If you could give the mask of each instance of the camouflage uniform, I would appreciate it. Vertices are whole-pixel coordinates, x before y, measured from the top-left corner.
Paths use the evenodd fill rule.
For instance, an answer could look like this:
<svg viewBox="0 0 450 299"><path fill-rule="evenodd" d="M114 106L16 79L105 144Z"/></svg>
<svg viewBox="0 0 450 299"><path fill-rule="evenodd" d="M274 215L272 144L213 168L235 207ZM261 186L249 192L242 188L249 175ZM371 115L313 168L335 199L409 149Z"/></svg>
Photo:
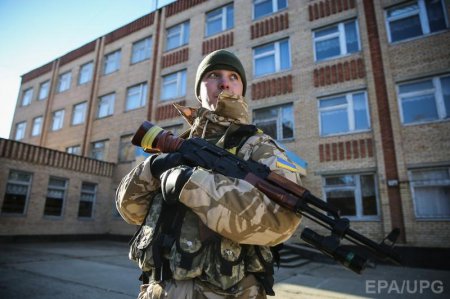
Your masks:
<svg viewBox="0 0 450 299"><path fill-rule="evenodd" d="M192 175L183 188L179 196L179 201L187 207L176 241L166 256L170 262L170 268L173 274L172 279L159 283L154 281L141 286L140 298L266 298L265 291L255 278L257 274L266 271L265 265L271 263L273 258L270 247L285 241L294 233L300 222L300 217L273 202L248 182L224 176L202 168L195 168ZM150 168L151 156L124 177L118 188L116 199L117 207L121 215L128 223L140 225L145 220L144 224L130 251L130 258L138 262L140 268L144 271L152 271L155 266L151 244L158 232L157 224L163 205L163 201L160 191L160 180L152 176ZM177 107L191 126L190 136L201 136L214 142L219 146L223 146L223 138L219 138L229 126L248 122L247 108L240 99L234 99L227 94L227 104L221 107L219 99L219 107L214 114L208 110ZM270 136L260 132L248 138L235 154L241 158L254 160L266 165L272 170L294 182L300 183L300 177L298 173L288 170L278 163L279 158L289 161L284 152ZM235 116L230 119L217 114L224 111ZM190 261L189 268L182 264L185 257L189 257ZM235 111L227 111L232 106Z"/></svg>

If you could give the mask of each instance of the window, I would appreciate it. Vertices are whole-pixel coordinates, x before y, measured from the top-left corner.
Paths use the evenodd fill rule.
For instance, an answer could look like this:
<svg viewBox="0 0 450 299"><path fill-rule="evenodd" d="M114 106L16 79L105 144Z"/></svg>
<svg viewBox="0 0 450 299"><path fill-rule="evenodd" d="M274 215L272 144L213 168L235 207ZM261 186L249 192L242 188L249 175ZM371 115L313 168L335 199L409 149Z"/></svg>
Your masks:
<svg viewBox="0 0 450 299"><path fill-rule="evenodd" d="M49 179L47 195L45 204L44 213L45 216L62 216L62 214L64 203L65 195L67 187L67 179L51 177Z"/></svg>
<svg viewBox="0 0 450 299"><path fill-rule="evenodd" d="M21 122L16 124L16 129L15 140L20 140L24 138L25 137L26 123L27 122Z"/></svg>
<svg viewBox="0 0 450 299"><path fill-rule="evenodd" d="M80 103L73 106L72 119L71 125L76 125L84 123L85 119L87 103L85 102L81 103Z"/></svg>
<svg viewBox="0 0 450 299"><path fill-rule="evenodd" d="M92 218L93 216L93 209L96 197L96 194L97 184L94 183L82 182L80 200L78 212L78 217Z"/></svg>
<svg viewBox="0 0 450 299"><path fill-rule="evenodd" d="M285 39L283 40L261 46L257 47L253 49L254 71L255 77L262 76L290 69L291 65L289 39Z"/></svg>
<svg viewBox="0 0 450 299"><path fill-rule="evenodd" d="M31 104L33 93L33 88L29 88L23 92L21 106L27 106Z"/></svg>
<svg viewBox="0 0 450 299"><path fill-rule="evenodd" d="M287 0L253 0L253 13L254 19L257 19L267 15L271 14L287 7Z"/></svg>
<svg viewBox="0 0 450 299"><path fill-rule="evenodd" d="M321 61L326 59L335 58L360 51L359 35L355 19L351 21L337 24L327 28L314 31L313 35L314 41L314 45L315 61Z"/></svg>
<svg viewBox="0 0 450 299"><path fill-rule="evenodd" d="M59 76L58 85L58 92L62 92L69 89L70 88L71 80L71 72L69 71Z"/></svg>
<svg viewBox="0 0 450 299"><path fill-rule="evenodd" d="M131 64L133 64L150 58L151 56L152 39L151 37L147 37L147 38L141 40L134 43L133 44L132 49Z"/></svg>
<svg viewBox="0 0 450 299"><path fill-rule="evenodd" d="M367 101L365 92L354 92L330 98L320 99L318 103L319 107L320 131L320 135L323 136L353 132L365 131L370 129L370 121Z"/></svg>
<svg viewBox="0 0 450 299"><path fill-rule="evenodd" d="M63 127L64 115L64 110L59 110L54 112L53 111L52 120L52 125L51 129L52 131L56 131L62 128Z"/></svg>
<svg viewBox="0 0 450 299"><path fill-rule="evenodd" d="M378 219L379 213L378 202L374 176L370 174L356 174L354 175L348 175L326 176L323 179L323 187L326 201L335 207L340 210L340 216L352 217L363 220Z"/></svg>
<svg viewBox="0 0 450 299"><path fill-rule="evenodd" d="M33 119L33 124L32 129L31 136L39 136L41 134L43 118L42 116L38 116Z"/></svg>
<svg viewBox="0 0 450 299"><path fill-rule="evenodd" d="M93 142L91 145L91 158L93 158L99 160L105 160L106 149L108 141L96 141L98 142Z"/></svg>
<svg viewBox="0 0 450 299"><path fill-rule="evenodd" d="M211 36L220 32L225 31L234 27L234 11L233 4L229 4L229 5L216 9L206 14L206 29L205 36Z"/></svg>
<svg viewBox="0 0 450 299"><path fill-rule="evenodd" d="M47 98L49 94L50 82L51 81L46 81L42 83L41 82L40 86L38 98L38 100L43 100Z"/></svg>
<svg viewBox="0 0 450 299"><path fill-rule="evenodd" d="M266 134L277 140L289 139L294 137L294 126L293 107L292 103L287 105L279 106L255 110L253 113L253 123Z"/></svg>
<svg viewBox="0 0 450 299"><path fill-rule="evenodd" d="M135 160L135 149L131 142L133 135L131 134L132 135L121 136L120 138L119 153L119 162L127 162Z"/></svg>
<svg viewBox="0 0 450 299"><path fill-rule="evenodd" d="M113 93L100 97L99 102L97 114L97 117L100 118L106 117L112 115L114 111L115 93Z"/></svg>
<svg viewBox="0 0 450 299"><path fill-rule="evenodd" d="M29 193L31 188L32 174L26 172L11 170L9 174L5 192L4 199L1 211L2 214L25 214L26 209L29 196Z"/></svg>
<svg viewBox="0 0 450 299"><path fill-rule="evenodd" d="M81 155L81 149L80 145L75 145L77 146L71 146L66 148L66 152L70 154L79 155Z"/></svg>
<svg viewBox="0 0 450 299"><path fill-rule="evenodd" d="M105 55L104 62L104 66L103 73L104 75L109 74L118 70L119 70L120 66L121 51L119 50L116 51L109 54Z"/></svg>
<svg viewBox="0 0 450 299"><path fill-rule="evenodd" d="M450 167L443 167L441 168L413 170L409 171L410 183L413 198L416 217L424 219L446 219L450 218Z"/></svg>
<svg viewBox="0 0 450 299"><path fill-rule="evenodd" d="M145 106L146 102L147 94L147 84L145 83L141 83L141 84L127 88L127 92L126 107L126 111L136 109Z"/></svg>
<svg viewBox="0 0 450 299"><path fill-rule="evenodd" d="M402 123L405 124L421 123L450 118L450 75L445 76L431 78L424 80L401 84L398 87L398 95L400 107Z"/></svg>
<svg viewBox="0 0 450 299"><path fill-rule="evenodd" d="M166 49L167 51L184 45L189 43L189 29L190 25L188 20L187 22L182 23L174 26L168 29L167 28L166 36L167 34L166 41Z"/></svg>
<svg viewBox="0 0 450 299"><path fill-rule="evenodd" d="M91 81L93 73L93 62L89 62L85 64L83 64L80 68L78 83L79 85L84 84L90 81Z"/></svg>
<svg viewBox="0 0 450 299"><path fill-rule="evenodd" d="M163 81L161 87L161 100L168 100L180 97L185 96L186 92L186 69L178 72L163 76Z"/></svg>
<svg viewBox="0 0 450 299"><path fill-rule="evenodd" d="M435 0L431 1L427 0L416 0L409 3L391 8L386 11L386 17L388 30L388 37L390 42L396 42L424 35L443 30L447 28L447 22L445 14L443 1L439 0Z"/></svg>

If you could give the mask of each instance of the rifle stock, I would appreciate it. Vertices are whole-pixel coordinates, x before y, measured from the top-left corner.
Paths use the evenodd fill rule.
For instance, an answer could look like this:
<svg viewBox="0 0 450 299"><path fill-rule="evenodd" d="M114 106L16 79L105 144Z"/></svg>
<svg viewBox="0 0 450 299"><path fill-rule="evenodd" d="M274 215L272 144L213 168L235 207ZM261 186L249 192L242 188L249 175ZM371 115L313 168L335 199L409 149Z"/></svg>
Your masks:
<svg viewBox="0 0 450 299"><path fill-rule="evenodd" d="M344 238L359 246L369 249L378 259L387 260L396 264L401 264L400 257L393 249L399 233L399 229L394 229L381 243L377 243L351 229L348 219L340 217L338 210L329 204L313 195L303 187L270 170L267 166L251 160L244 160L200 138L193 138L185 140L173 136L171 132L166 131L146 121L141 126L137 131L132 140L133 145L142 147L145 151L166 153L179 152L188 166L199 166L227 176L245 180L257 188L269 198L284 207L317 223L331 231L331 235L323 236L306 227L300 237L314 247L338 261L356 273L361 273L369 259L340 245L340 241Z"/></svg>

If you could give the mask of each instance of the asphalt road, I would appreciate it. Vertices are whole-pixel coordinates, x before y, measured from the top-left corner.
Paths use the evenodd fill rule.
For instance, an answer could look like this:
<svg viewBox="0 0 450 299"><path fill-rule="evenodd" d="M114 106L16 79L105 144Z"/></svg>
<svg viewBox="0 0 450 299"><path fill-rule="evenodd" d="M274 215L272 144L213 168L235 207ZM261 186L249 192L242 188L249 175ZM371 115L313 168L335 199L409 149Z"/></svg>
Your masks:
<svg viewBox="0 0 450 299"><path fill-rule="evenodd" d="M0 299L32 298L45 299L53 298L74 299L98 299L102 298L115 299L136 298L139 288L138 278L140 274L135 264L127 259L128 247L127 243L108 241L78 241L71 242L0 243ZM313 262L294 256L289 263L284 263L275 273L276 284L275 288L276 296L271 298L281 299L314 298L450 298L450 271L388 266L384 265L366 270L363 275L357 275L337 264Z"/></svg>

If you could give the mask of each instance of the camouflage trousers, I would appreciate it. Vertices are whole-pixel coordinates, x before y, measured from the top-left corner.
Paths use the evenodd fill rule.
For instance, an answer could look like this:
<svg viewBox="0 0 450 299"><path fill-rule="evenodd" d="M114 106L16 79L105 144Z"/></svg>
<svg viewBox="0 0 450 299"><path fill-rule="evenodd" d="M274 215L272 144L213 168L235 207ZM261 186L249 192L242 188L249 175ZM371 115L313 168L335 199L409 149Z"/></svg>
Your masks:
<svg viewBox="0 0 450 299"><path fill-rule="evenodd" d="M267 297L263 288L257 281L253 275L248 275L233 288L234 289L233 293L227 292L213 288L209 285L197 279L181 280L171 280L159 283L151 282L148 284L141 285L141 289L137 299L266 299Z"/></svg>

